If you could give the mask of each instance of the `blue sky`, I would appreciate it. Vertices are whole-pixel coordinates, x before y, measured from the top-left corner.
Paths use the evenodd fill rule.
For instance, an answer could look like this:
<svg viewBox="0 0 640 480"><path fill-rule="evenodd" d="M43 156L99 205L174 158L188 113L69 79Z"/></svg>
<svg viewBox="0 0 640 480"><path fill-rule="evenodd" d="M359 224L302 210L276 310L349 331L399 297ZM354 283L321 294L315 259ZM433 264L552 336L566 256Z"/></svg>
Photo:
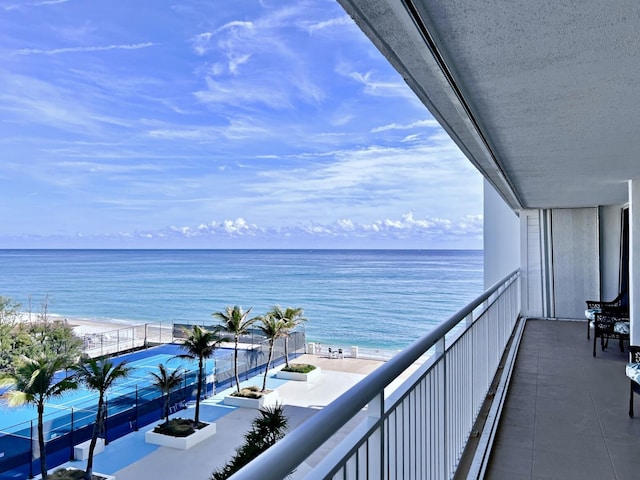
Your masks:
<svg viewBox="0 0 640 480"><path fill-rule="evenodd" d="M0 0L0 231L0 248L482 248L482 179L400 77L334 0L255 1L187 0L174 3L154 0Z"/></svg>

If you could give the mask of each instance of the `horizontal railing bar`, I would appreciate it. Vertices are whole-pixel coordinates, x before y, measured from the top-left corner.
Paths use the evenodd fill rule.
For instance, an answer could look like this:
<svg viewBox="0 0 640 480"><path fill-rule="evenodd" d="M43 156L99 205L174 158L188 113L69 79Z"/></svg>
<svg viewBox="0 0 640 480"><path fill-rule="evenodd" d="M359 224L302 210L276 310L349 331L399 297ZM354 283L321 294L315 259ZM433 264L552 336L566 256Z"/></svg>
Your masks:
<svg viewBox="0 0 640 480"><path fill-rule="evenodd" d="M334 401L315 414L273 446L230 478L232 480L253 480L257 478L280 480L285 478L372 400L376 396L419 358L502 286L506 287L516 279L518 270L514 270L433 330L415 341L408 347L397 354Z"/></svg>

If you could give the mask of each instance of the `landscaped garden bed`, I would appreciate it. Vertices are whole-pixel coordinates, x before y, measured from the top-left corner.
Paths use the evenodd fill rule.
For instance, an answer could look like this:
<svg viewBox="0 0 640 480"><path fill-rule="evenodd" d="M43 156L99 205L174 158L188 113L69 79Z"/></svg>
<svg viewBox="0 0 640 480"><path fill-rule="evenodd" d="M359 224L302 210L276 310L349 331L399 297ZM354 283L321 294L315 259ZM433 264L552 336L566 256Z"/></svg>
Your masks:
<svg viewBox="0 0 640 480"><path fill-rule="evenodd" d="M225 405L236 406L240 407L257 409L266 406L272 406L276 404L278 399L278 395L277 390L268 390L262 391L257 387L247 387L240 390L240 392L235 392L225 397L224 400Z"/></svg>
<svg viewBox="0 0 640 480"><path fill-rule="evenodd" d="M157 445L186 450L215 434L216 432L216 424L200 422L196 424L190 419L175 418L166 423L160 424L153 429L145 433L145 442Z"/></svg>
<svg viewBox="0 0 640 480"><path fill-rule="evenodd" d="M293 363L277 372L276 377L280 379L300 381L307 381L318 377L321 373L321 368L308 364L297 364Z"/></svg>

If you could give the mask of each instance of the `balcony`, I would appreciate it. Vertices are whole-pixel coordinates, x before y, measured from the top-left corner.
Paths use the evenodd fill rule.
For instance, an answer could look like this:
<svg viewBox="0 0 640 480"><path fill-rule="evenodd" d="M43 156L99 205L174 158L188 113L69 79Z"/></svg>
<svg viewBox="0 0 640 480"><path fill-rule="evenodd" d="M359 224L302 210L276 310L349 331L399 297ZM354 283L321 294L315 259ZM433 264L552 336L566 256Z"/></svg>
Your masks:
<svg viewBox="0 0 640 480"><path fill-rule="evenodd" d="M619 480L637 478L640 467L640 457L637 453L640 436L640 413L637 418L628 418L629 382L623 371L628 353L620 352L616 340L603 352L598 344L597 358L592 356L592 341L587 341L584 322L537 319L517 319L519 275L515 273L506 278L430 334L419 340L287 436L277 445L232 477L238 479L258 478L281 479L311 457L318 458L318 450L327 451L327 444L337 443L333 434L350 429L345 439L318 463L305 479L438 479L451 478L530 479L591 478ZM385 391L391 380L425 351L430 358L395 392ZM352 418L367 405L365 422L354 428Z"/></svg>
<svg viewBox="0 0 640 480"><path fill-rule="evenodd" d="M636 479L640 471L640 414L633 418L628 418L629 382L624 373L624 366L629 354L619 350L617 341L612 341L603 353L598 344L597 357L592 357L592 343L587 341L583 322L528 320L523 334L486 477L495 480L578 478L593 479ZM640 408L640 397L636 397L637 404Z"/></svg>

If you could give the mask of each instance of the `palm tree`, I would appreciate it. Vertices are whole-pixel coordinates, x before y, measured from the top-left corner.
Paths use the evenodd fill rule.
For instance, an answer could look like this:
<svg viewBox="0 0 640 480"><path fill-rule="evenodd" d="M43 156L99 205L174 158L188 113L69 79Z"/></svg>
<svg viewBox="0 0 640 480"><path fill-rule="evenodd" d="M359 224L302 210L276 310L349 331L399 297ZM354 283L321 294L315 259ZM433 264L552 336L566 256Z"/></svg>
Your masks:
<svg viewBox="0 0 640 480"><path fill-rule="evenodd" d="M198 360L198 368L197 393L194 420L195 425L199 424L199 419L200 401L202 390L202 385L204 378L204 361L212 356L216 348L226 339L220 336L219 329L211 330L206 330L199 326L195 325L189 335L180 346L186 353L176 356L179 358L184 358L192 360Z"/></svg>
<svg viewBox="0 0 640 480"><path fill-rule="evenodd" d="M18 406L27 403L35 405L37 409L38 439L40 454L40 462L42 479L46 480L47 476L46 449L44 437L43 420L45 404L52 398L60 397L66 392L77 388L77 380L72 376L58 379L55 373L64 371L70 364L68 357L63 355L48 357L43 354L35 358L21 357L17 362L12 372L3 374L0 380L0 386L13 386L12 390L7 391L3 396L10 406Z"/></svg>
<svg viewBox="0 0 640 480"><path fill-rule="evenodd" d="M245 312L242 307L236 306L233 307L227 306L225 312L216 312L212 314L213 316L221 321L220 328L234 337L234 372L236 383L237 391L240 392L240 384L238 370L238 345L240 336L248 332L250 326L258 320L258 317L251 318L247 318L253 308L251 307Z"/></svg>
<svg viewBox="0 0 640 480"><path fill-rule="evenodd" d="M275 305L269 313L269 314L285 322L284 333L285 366L289 368L288 345L288 341L291 332L303 322L307 321L307 318L303 317L304 311L302 308L287 307L284 311L279 305Z"/></svg>
<svg viewBox="0 0 640 480"><path fill-rule="evenodd" d="M183 372L181 368L179 368L170 373L163 364L158 364L159 373L151 372L151 374L154 378L154 384L161 392L164 398L163 405L163 416L165 419L165 425L168 425L169 421L169 411L170 393L177 387L181 385Z"/></svg>
<svg viewBox="0 0 640 480"><path fill-rule="evenodd" d="M209 480L223 480L227 479L258 456L283 438L288 428L289 424L288 418L285 416L283 407L280 403L270 407L263 407L259 409L259 416L252 421L252 427L244 436L244 443L236 449L236 452L226 465L212 473Z"/></svg>
<svg viewBox="0 0 640 480"><path fill-rule="evenodd" d="M269 343L269 350L267 363L263 381L262 391L266 391L266 384L267 376L270 366L273 354L275 340L286 335L286 322L270 314L268 314L260 318L262 324L257 327L263 332Z"/></svg>
<svg viewBox="0 0 640 480"><path fill-rule="evenodd" d="M79 380L83 383L91 390L98 392L97 412L89 448L84 478L87 480L91 480L93 472L93 458L95 449L99 435L104 431L104 424L106 420L106 413L105 396L108 389L112 387L117 380L127 378L133 369L124 362L115 365L110 359L97 360L93 358L88 358L78 365L73 367Z"/></svg>

